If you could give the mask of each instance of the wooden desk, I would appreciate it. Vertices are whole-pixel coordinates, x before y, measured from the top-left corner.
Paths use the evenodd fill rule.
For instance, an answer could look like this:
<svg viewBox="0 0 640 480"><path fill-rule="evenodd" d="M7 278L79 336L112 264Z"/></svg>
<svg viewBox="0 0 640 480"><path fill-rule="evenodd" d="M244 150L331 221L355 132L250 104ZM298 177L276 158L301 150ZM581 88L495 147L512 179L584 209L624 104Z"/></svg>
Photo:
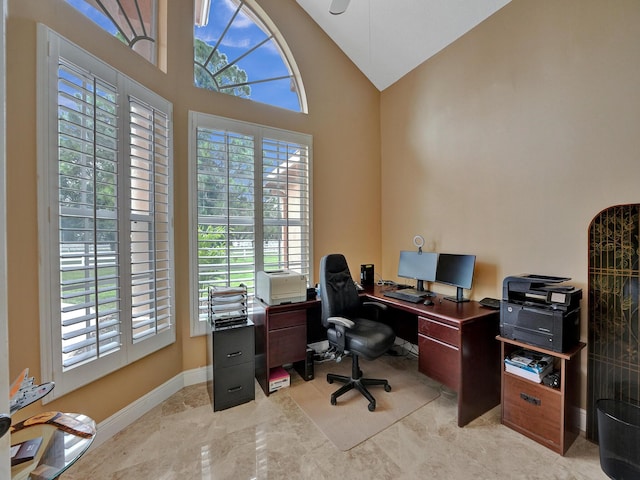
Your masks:
<svg viewBox="0 0 640 480"><path fill-rule="evenodd" d="M458 394L458 426L463 426L500 403L500 345L496 338L499 332L499 312L482 307L476 302L455 303L438 297L432 298L434 305L427 306L384 297L384 291L390 287L375 286L362 293L366 299L382 303L390 307L383 320L394 328L399 337L419 345L419 371L443 384ZM319 299L294 304L271 306L256 302L252 318L256 326L256 377L264 392L268 395L268 377L270 369L286 363L292 363L305 359L307 342L318 340L318 325L321 329Z"/></svg>
<svg viewBox="0 0 640 480"><path fill-rule="evenodd" d="M463 426L500 403L500 344L496 340L496 336L499 331L499 311L486 308L474 301L461 303L457 303L445 300L440 296L431 298L434 304L427 307L421 303L415 304L383 296L386 287L377 286L366 294L369 299L381 302L395 309L417 316L417 324L419 355L419 371L456 392L458 397L458 426ZM498 368L493 362L498 362Z"/></svg>

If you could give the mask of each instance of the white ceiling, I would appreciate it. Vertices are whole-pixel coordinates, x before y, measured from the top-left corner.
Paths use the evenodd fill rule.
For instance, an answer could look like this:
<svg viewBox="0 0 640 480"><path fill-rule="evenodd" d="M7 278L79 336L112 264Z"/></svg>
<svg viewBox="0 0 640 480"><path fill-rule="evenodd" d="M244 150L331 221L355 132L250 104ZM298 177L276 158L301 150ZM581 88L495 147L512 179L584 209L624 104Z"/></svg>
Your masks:
<svg viewBox="0 0 640 480"><path fill-rule="evenodd" d="M511 0L351 0L346 12L340 15L329 14L330 0L296 0L380 91L386 88L507 4Z"/></svg>

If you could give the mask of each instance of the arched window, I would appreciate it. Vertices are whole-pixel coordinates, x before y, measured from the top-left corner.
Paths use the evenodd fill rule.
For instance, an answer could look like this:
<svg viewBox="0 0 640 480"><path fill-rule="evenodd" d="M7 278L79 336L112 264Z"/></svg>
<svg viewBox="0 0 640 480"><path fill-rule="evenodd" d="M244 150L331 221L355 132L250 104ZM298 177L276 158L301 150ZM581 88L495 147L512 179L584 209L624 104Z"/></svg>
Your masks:
<svg viewBox="0 0 640 480"><path fill-rule="evenodd" d="M283 37L261 8L252 0L195 0L194 61L195 86L249 99L300 112L307 112L306 99L300 75L291 53Z"/></svg>
<svg viewBox="0 0 640 480"><path fill-rule="evenodd" d="M65 0L70 4L102 28L116 37L150 62L157 65L157 20L158 0Z"/></svg>

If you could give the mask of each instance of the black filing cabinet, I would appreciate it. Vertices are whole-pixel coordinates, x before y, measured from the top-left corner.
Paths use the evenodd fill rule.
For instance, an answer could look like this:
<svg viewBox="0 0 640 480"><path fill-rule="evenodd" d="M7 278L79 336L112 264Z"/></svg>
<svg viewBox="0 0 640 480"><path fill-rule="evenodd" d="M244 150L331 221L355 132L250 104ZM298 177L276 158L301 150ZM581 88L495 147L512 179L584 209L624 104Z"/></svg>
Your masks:
<svg viewBox="0 0 640 480"><path fill-rule="evenodd" d="M248 319L247 322L239 325L224 327L212 327L211 332L208 336L207 355L208 359L207 387L213 406L214 411L222 410L254 400L255 396L255 388L254 384L255 368L254 324Z"/></svg>

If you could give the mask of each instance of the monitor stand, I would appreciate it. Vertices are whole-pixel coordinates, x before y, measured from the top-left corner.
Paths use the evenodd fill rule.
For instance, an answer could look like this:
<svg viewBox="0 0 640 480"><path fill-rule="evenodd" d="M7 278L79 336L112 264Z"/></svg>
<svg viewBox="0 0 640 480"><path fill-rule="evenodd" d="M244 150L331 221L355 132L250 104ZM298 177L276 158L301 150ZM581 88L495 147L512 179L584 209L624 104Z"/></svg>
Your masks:
<svg viewBox="0 0 640 480"><path fill-rule="evenodd" d="M437 295L433 292L424 289L424 281L422 280L417 280L416 290L420 292L424 292L425 293L427 297L433 297Z"/></svg>
<svg viewBox="0 0 640 480"><path fill-rule="evenodd" d="M468 298L464 298L464 289L461 287L457 287L456 294L456 296L447 296L443 297L444 299L457 303L469 302L470 301Z"/></svg>

